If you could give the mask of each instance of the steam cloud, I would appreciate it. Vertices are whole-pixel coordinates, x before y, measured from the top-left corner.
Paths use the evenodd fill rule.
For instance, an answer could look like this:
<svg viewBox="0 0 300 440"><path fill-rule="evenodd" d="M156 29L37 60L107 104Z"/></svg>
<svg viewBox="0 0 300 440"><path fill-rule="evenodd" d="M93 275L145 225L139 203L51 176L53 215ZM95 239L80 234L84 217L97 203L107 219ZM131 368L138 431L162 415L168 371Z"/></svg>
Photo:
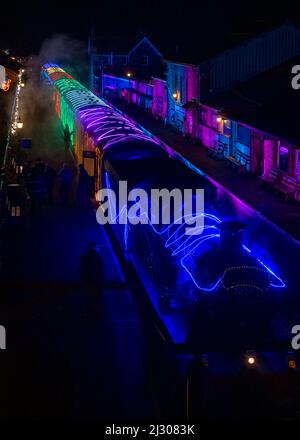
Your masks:
<svg viewBox="0 0 300 440"><path fill-rule="evenodd" d="M21 134L25 137L27 136L33 139L33 149L32 154L34 154L35 146L38 150L41 145L49 142L49 139L42 139L40 133L46 133L51 125L56 124L61 130L61 127L53 116L54 108L54 104L52 100L50 91L40 82L40 69L42 64L49 63L56 63L64 68L77 79L85 83L88 78L88 61L86 53L86 48L84 43L74 39L70 36L65 34L56 34L51 37L46 39L42 44L38 55L32 55L29 59L25 81L26 83L25 89L21 93L21 107L20 111L24 126ZM47 156L42 158L47 161ZM45 148L46 153L47 155L47 148Z"/></svg>

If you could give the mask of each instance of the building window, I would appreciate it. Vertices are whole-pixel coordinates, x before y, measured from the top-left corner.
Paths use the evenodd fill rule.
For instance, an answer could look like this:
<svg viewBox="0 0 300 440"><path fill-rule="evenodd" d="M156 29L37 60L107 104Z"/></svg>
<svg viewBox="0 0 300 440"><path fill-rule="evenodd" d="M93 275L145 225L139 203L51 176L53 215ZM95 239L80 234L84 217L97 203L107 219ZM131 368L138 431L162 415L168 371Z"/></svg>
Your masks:
<svg viewBox="0 0 300 440"><path fill-rule="evenodd" d="M297 150L296 152L295 169L295 174L299 181L300 179L300 150Z"/></svg>
<svg viewBox="0 0 300 440"><path fill-rule="evenodd" d="M163 99L162 97L158 97L157 100L157 110L158 114L163 114Z"/></svg>
<svg viewBox="0 0 300 440"><path fill-rule="evenodd" d="M288 172L289 160L289 152L288 148L281 146L279 148L279 166L280 170L284 172Z"/></svg>
<svg viewBox="0 0 300 440"><path fill-rule="evenodd" d="M180 76L180 99L181 103L183 99L183 78L184 77Z"/></svg>
<svg viewBox="0 0 300 440"><path fill-rule="evenodd" d="M231 134L231 121L227 119L223 120L223 134L227 136L230 136Z"/></svg>
<svg viewBox="0 0 300 440"><path fill-rule="evenodd" d="M175 72L174 79L174 90L176 90L177 92L178 88L178 77L176 73Z"/></svg>
<svg viewBox="0 0 300 440"><path fill-rule="evenodd" d="M188 91L189 93L188 86L188 80L186 77L185 84L185 100L187 103L189 99L189 95Z"/></svg>
<svg viewBox="0 0 300 440"><path fill-rule="evenodd" d="M200 115L201 121L201 125L207 126L208 125L207 122L207 111L202 109L201 112L201 117Z"/></svg>
<svg viewBox="0 0 300 440"><path fill-rule="evenodd" d="M237 129L237 140L240 142L244 144L249 145L251 144L251 130L247 127L240 124L238 124Z"/></svg>
<svg viewBox="0 0 300 440"><path fill-rule="evenodd" d="M109 65L111 64L110 60L111 62L111 59L109 55L105 56L103 56L102 61L103 65Z"/></svg>
<svg viewBox="0 0 300 440"><path fill-rule="evenodd" d="M211 110L210 115L210 121L208 121L208 125L212 127L213 129L217 130L219 128L220 122L218 122L218 120L219 116L213 112Z"/></svg>
<svg viewBox="0 0 300 440"><path fill-rule="evenodd" d="M147 55L143 55L142 63L144 66L148 66L149 62L149 56Z"/></svg>

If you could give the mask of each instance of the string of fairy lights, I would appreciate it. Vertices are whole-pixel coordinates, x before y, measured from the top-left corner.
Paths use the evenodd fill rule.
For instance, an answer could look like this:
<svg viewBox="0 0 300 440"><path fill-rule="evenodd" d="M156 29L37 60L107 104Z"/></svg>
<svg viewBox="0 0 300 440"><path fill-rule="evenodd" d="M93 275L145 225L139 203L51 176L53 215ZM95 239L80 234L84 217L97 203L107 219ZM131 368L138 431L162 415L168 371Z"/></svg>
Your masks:
<svg viewBox="0 0 300 440"><path fill-rule="evenodd" d="M18 75L18 79L16 92L15 101L14 112L12 117L11 128L11 133L14 134L16 133L17 129L19 129L23 128L23 123L21 119L19 110L20 106L20 96L21 88L25 86L25 84L23 78L23 73L26 71L23 69L21 69Z"/></svg>
<svg viewBox="0 0 300 440"><path fill-rule="evenodd" d="M19 72L15 95L14 102L11 115L10 124L7 137L5 150L3 162L2 167L5 168L9 156L9 152L11 148L10 144L11 140L11 135L15 134L17 130L23 128L23 123L20 116L19 112L20 104L20 94L21 88L25 86L23 79L23 75L25 71L23 68ZM4 180L1 178L0 185L1 190L3 185Z"/></svg>

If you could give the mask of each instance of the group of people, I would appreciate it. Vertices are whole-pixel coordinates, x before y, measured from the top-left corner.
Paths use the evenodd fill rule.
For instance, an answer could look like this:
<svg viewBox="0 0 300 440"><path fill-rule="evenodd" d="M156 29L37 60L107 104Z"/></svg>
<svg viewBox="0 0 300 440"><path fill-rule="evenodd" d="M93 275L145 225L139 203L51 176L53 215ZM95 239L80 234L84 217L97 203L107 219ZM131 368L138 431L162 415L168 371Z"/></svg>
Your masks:
<svg viewBox="0 0 300 440"><path fill-rule="evenodd" d="M33 214L36 213L41 214L45 203L52 205L54 200L53 195L55 185L58 183L58 192L60 201L63 206L68 206L70 199L71 187L75 176L68 164L64 163L61 169L57 172L49 163L45 163L38 157L34 163L28 162L25 164L23 173L27 190L31 203L31 209ZM77 203L81 206L88 204L90 194L89 185L89 176L83 165L79 165L79 175L77 191Z"/></svg>

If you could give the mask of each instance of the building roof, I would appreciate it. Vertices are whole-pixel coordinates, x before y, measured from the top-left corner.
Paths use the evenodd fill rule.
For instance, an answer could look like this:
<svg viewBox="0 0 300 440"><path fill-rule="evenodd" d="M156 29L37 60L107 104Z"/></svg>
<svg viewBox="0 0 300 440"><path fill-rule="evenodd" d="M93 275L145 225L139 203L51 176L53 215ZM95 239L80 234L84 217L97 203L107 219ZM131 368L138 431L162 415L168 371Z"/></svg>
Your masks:
<svg viewBox="0 0 300 440"><path fill-rule="evenodd" d="M214 35L208 34L204 36L199 32L199 36L197 40L187 42L183 37L174 44L172 39L171 43L166 43L165 49L162 45L165 61L177 62L187 64L199 64L207 61L227 51L243 46L246 42L248 45L251 41L284 27L288 27L294 29L298 27L289 21L282 22L278 20L263 21L249 22L247 26L243 20L242 29L236 25L231 32L225 33L218 33L218 30L213 29ZM210 44L206 44L208 40Z"/></svg>
<svg viewBox="0 0 300 440"><path fill-rule="evenodd" d="M18 74L20 69L21 69L21 65L16 61L12 59L9 55L7 55L4 51L0 50L0 65L3 65L5 68L10 70Z"/></svg>
<svg viewBox="0 0 300 440"><path fill-rule="evenodd" d="M133 39L116 36L108 40L102 37L100 38L96 38L95 45L95 54L110 54L112 53L118 55L127 55L134 51L141 43L146 42L150 45L157 54L162 57L162 55L155 45L151 42L149 38L145 36L138 38Z"/></svg>
<svg viewBox="0 0 300 440"><path fill-rule="evenodd" d="M230 118L244 123L267 133L286 140L292 143L300 146L300 89L296 90L292 88L291 81L293 76L291 72L294 65L300 65L300 55L299 57L270 70L246 82L240 84L229 91L213 96L206 98L203 103L211 107L219 109L221 113Z"/></svg>

